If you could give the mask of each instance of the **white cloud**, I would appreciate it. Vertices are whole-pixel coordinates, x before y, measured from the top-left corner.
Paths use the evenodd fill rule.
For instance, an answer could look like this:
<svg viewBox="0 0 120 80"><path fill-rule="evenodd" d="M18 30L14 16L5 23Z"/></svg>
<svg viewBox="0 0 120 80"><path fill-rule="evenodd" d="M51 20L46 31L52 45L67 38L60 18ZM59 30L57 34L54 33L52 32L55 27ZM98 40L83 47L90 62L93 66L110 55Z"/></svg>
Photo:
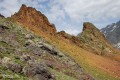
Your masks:
<svg viewBox="0 0 120 80"><path fill-rule="evenodd" d="M36 8L39 9L37 8L42 8L42 7L38 2L37 0L0 0L0 13L1 13L5 16L7 17L12 15L19 10L19 9L22 4L26 4L27 6L31 6ZM46 0L39 0L39 2L43 2Z"/></svg>
<svg viewBox="0 0 120 80"><path fill-rule="evenodd" d="M94 21L98 20L98 21L102 19L102 20L104 19L108 19L110 17L116 17L120 16L120 14L117 13L120 13L120 4L119 6L120 0L112 1L114 0L98 0L100 1L94 0L68 0L70 1L66 0L59 0L59 4L60 2L63 6L65 10L71 18L72 19L76 21L79 20L92 20L92 21L96 20ZM102 17L106 17L107 18L102 18Z"/></svg>
<svg viewBox="0 0 120 80"><path fill-rule="evenodd" d="M12 12L18 11L19 6L17 6L18 2L17 4L17 0L9 0L11 1L5 0L1 0L0 7L0 12L6 16L10 16L10 15L14 13Z"/></svg>
<svg viewBox="0 0 120 80"><path fill-rule="evenodd" d="M68 34L76 35L81 32L75 29L70 29L72 28L65 30Z"/></svg>
<svg viewBox="0 0 120 80"><path fill-rule="evenodd" d="M120 0L98 0L100 1L94 0L0 0L1 1L0 6L0 12L6 16L9 16L15 12L20 8L21 4L25 4L29 6L32 6L43 12L49 19L53 24L54 22L57 28L59 32L59 30L64 30L69 33L73 34L77 34L81 29L82 31L82 23L88 21L95 23L98 27L103 26L104 28L107 24L119 19L120 19Z"/></svg>
<svg viewBox="0 0 120 80"><path fill-rule="evenodd" d="M81 30L73 27L73 26L68 24L68 26L66 23L66 26L64 30L68 33L74 35L76 35L81 32Z"/></svg>
<svg viewBox="0 0 120 80"><path fill-rule="evenodd" d="M117 21L120 17L120 12L119 8L120 10L120 4L119 6L120 0L115 0L117 1L111 0L98 0L100 1L94 0L68 0L70 1L66 0L56 0L55 2L63 6L62 7L62 8L70 18L71 22L62 21L65 22L68 24L73 25L72 30L76 30L76 27L78 31L78 29L82 29L82 24L80 23L88 21L95 23L95 25L96 25L100 28L101 26L104 27L109 23L110 23L114 20L116 19ZM76 32L78 32L77 30Z"/></svg>

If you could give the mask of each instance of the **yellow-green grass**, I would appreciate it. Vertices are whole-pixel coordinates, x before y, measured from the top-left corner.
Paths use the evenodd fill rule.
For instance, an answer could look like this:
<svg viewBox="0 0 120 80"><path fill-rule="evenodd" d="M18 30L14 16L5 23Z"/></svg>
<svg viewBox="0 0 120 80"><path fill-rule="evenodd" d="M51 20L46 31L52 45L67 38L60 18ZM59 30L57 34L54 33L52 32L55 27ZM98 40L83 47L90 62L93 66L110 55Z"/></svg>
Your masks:
<svg viewBox="0 0 120 80"><path fill-rule="evenodd" d="M120 80L120 78L116 77L112 72L107 72L103 69L100 68L98 63L97 65L95 60L94 62L94 59L92 60L93 59L89 57L96 57L96 61L98 57L99 59L101 56L99 58L99 56L92 53L90 53L75 45L71 44L68 42L64 41L61 39L57 39L53 37L50 38L46 38L48 41L56 46L61 50L66 53L66 54L70 56L85 69L85 71L89 73L97 80Z"/></svg>
<svg viewBox="0 0 120 80"><path fill-rule="evenodd" d="M61 72L55 71L57 70L50 69L51 73L54 73L56 80L79 80L77 79L76 79L63 73Z"/></svg>

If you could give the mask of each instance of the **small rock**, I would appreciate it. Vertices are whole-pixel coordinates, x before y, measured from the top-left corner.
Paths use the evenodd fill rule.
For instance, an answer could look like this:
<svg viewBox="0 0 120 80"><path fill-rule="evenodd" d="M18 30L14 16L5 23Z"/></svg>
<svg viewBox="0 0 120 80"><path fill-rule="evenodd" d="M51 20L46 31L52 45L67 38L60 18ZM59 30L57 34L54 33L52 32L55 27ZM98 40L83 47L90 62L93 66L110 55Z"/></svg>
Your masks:
<svg viewBox="0 0 120 80"><path fill-rule="evenodd" d="M33 41L30 39L29 38L26 42L26 45L24 46L29 46L30 44L35 45L34 41Z"/></svg>
<svg viewBox="0 0 120 80"><path fill-rule="evenodd" d="M11 59L7 57L4 57L2 60L2 64L3 66L7 66L7 63L8 65L11 61Z"/></svg>
<svg viewBox="0 0 120 80"><path fill-rule="evenodd" d="M31 60L31 57L28 55L22 55L20 58L21 61L26 61Z"/></svg>
<svg viewBox="0 0 120 80"><path fill-rule="evenodd" d="M28 34L24 37L27 39L33 39L35 37L31 34Z"/></svg>

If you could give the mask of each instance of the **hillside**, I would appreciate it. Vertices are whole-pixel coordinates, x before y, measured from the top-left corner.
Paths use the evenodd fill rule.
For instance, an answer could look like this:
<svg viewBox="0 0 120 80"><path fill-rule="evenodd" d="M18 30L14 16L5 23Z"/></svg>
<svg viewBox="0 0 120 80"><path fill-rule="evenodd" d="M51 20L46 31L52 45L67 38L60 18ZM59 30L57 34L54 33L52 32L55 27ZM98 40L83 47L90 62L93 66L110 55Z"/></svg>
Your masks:
<svg viewBox="0 0 120 80"><path fill-rule="evenodd" d="M113 46L118 48L119 50L120 48L120 34L119 36L120 32L120 21L117 22L109 25L108 25L104 28L101 29L101 30L105 35L108 40Z"/></svg>
<svg viewBox="0 0 120 80"><path fill-rule="evenodd" d="M79 65L69 56L65 54L54 46L48 42L43 38L40 36L36 35L31 31L22 27L22 26L17 24L10 19L8 18L2 18L4 19L0 19L0 80L89 80L93 80L93 79L89 74L85 72L83 68Z"/></svg>
<svg viewBox="0 0 120 80"><path fill-rule="evenodd" d="M106 55L118 53L115 51L118 51L114 49L109 43L105 37L100 31L100 30L95 27L92 23L86 22L83 24L83 32L78 35L79 40L81 41L82 47L86 50L88 50L97 54L102 55Z"/></svg>
<svg viewBox="0 0 120 80"><path fill-rule="evenodd" d="M18 24L25 29L32 31L35 34L42 37L43 38L51 44L55 46L56 47L66 55L68 55L75 60L76 63L84 68L86 72L90 73L96 80L119 80L120 78L120 65L119 67L120 61L120 52L113 48L107 41L103 35L94 25L90 23L86 25L84 23L83 33L80 35L83 35L82 38L77 36L73 36L63 31L57 33L54 24L52 27L48 25L49 23L49 21L46 22L46 19L44 19L45 15L38 15L42 13L38 11L33 8L22 5L19 12L12 16L10 19L17 24ZM93 34L92 32L91 30L93 30ZM85 42L83 41L85 38ZM106 52L102 51L105 50ZM88 28L89 26L90 28L90 29ZM97 49L94 49L95 47ZM102 49L101 47L102 44ZM95 41L96 39L96 43ZM94 48L92 48L93 46ZM104 46L104 50L103 48ZM79 77L78 79L80 79ZM38 20L39 19L41 20ZM91 29L92 28L94 29ZM99 54L101 55L98 55Z"/></svg>

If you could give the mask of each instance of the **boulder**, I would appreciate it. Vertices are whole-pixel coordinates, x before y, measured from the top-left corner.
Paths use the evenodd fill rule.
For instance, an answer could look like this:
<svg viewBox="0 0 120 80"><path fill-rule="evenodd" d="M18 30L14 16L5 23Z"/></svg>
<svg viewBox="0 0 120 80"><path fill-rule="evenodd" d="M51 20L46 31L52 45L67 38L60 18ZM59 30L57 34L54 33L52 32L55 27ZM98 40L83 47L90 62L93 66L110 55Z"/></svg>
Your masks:
<svg viewBox="0 0 120 80"><path fill-rule="evenodd" d="M2 65L9 69L10 70L16 73L20 73L22 70L22 66L14 62L9 58L8 57L4 57L2 60Z"/></svg>
<svg viewBox="0 0 120 80"><path fill-rule="evenodd" d="M48 71L46 66L43 64L33 64L35 65L24 67L23 69L23 73L29 77L33 79L31 80L55 80L52 74Z"/></svg>
<svg viewBox="0 0 120 80"><path fill-rule="evenodd" d="M25 55L25 54L21 56L20 59L22 61L26 61L31 60L31 57L29 55Z"/></svg>
<svg viewBox="0 0 120 80"><path fill-rule="evenodd" d="M14 63L9 63L7 66L8 69L16 73L21 73L22 71L22 66L18 64Z"/></svg>

